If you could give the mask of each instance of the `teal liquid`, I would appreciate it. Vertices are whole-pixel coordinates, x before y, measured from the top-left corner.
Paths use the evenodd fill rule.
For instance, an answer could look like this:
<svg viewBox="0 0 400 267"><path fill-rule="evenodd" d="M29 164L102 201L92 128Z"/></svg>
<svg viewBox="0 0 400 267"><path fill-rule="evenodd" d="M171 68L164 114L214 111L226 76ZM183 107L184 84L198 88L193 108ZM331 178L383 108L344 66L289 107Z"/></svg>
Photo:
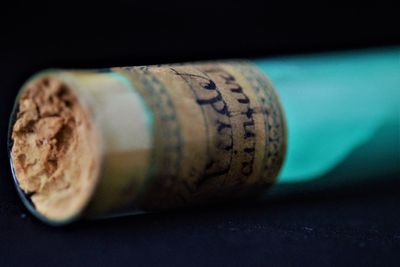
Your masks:
<svg viewBox="0 0 400 267"><path fill-rule="evenodd" d="M393 48L323 54L256 60L255 64L269 77L277 90L286 114L288 129L288 148L286 160L278 178L278 184L303 183L325 178L326 183L353 182L360 179L379 178L386 176L400 177L400 47Z"/></svg>

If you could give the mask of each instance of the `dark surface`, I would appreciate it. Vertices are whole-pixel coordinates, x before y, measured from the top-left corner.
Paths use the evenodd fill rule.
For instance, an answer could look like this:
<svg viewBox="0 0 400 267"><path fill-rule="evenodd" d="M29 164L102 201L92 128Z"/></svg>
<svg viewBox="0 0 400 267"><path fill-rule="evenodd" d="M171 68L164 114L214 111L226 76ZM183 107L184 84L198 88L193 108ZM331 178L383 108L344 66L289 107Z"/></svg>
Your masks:
<svg viewBox="0 0 400 267"><path fill-rule="evenodd" d="M318 9L297 8L287 3L279 7L268 2L264 4L252 3L243 4L223 3L166 3L114 1L100 4L94 10L87 4L54 1L48 4L29 4L17 3L0 8L0 120L1 140L0 149L0 266L45 266L49 265L92 266L109 266L113 264L190 266L207 265L331 265L398 265L400 261L400 182L396 180L293 196L289 198L248 205L221 207L200 210L154 214L91 222L81 222L66 228L52 228L42 224L29 215L18 198L12 184L6 149L6 132L9 114L18 88L34 72L44 68L89 68L242 57L248 58L274 56L281 54L312 52L399 44L398 15L395 7L383 2L368 8L334 8L330 3Z"/></svg>

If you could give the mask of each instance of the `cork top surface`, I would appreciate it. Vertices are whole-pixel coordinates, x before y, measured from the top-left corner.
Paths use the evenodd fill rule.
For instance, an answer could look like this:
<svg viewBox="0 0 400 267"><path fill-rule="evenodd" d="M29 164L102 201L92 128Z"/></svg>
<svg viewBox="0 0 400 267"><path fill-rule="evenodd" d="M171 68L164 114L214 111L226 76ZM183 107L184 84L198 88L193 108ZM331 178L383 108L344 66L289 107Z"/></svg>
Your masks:
<svg viewBox="0 0 400 267"><path fill-rule="evenodd" d="M30 196L33 204L39 213L53 220L65 220L75 215L86 204L94 186L93 182L98 172L98 160L94 151L96 151L95 137L89 115L77 100L77 98L67 86L55 79L45 77L30 82L21 94L18 105L19 109L12 133L13 145L11 155L17 179L22 190Z"/></svg>

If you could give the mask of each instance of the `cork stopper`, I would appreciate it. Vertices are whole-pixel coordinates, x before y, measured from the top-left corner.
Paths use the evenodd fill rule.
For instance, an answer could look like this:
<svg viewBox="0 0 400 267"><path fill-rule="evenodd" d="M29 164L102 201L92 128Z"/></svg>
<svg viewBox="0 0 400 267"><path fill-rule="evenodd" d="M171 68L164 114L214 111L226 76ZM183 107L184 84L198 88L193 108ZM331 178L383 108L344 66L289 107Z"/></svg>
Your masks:
<svg viewBox="0 0 400 267"><path fill-rule="evenodd" d="M48 220L64 222L80 216L94 217L187 207L226 201L259 195L275 182L286 152L286 124L281 104L271 83L254 65L240 61L115 68L101 71L52 71L40 75L25 86L17 101L19 109L16 120L12 127L12 148L11 155L18 187L30 197L36 212Z"/></svg>

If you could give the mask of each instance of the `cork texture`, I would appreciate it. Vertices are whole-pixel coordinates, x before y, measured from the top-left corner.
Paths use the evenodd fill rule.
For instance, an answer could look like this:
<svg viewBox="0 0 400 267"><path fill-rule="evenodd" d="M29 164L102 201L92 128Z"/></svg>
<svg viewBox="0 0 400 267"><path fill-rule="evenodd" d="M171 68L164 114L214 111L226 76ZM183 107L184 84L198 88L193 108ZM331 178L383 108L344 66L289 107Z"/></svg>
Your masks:
<svg viewBox="0 0 400 267"><path fill-rule="evenodd" d="M96 184L99 171L100 157L97 133L93 128L93 124L87 111L79 102L76 95L64 84L59 80L47 77L43 77L29 83L20 96L16 121L13 127L12 136L13 144L11 155L19 187L27 194L38 212L50 219L57 221L68 220L81 211L90 198Z"/></svg>

